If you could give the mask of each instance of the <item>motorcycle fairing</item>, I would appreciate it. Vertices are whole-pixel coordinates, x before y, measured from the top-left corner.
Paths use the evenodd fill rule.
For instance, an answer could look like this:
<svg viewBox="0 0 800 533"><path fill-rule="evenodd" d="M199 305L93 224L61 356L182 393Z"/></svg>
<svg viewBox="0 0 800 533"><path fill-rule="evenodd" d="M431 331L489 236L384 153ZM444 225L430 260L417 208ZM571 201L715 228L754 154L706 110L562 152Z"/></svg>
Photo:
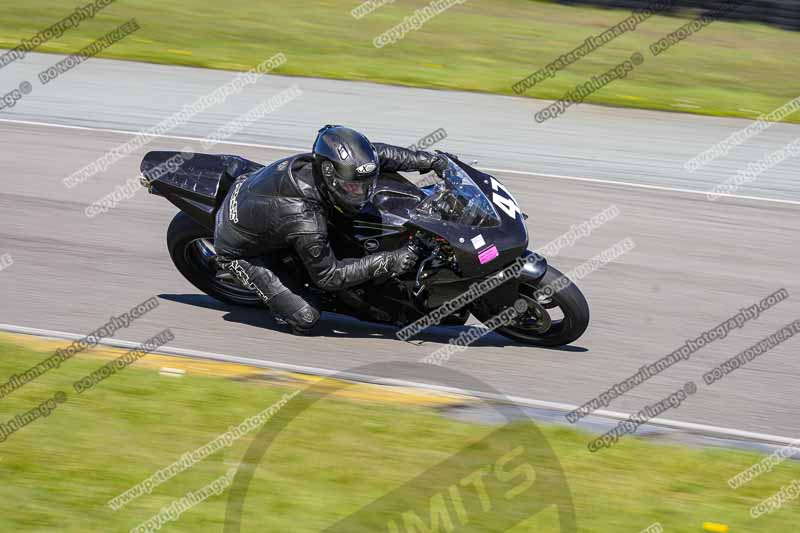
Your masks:
<svg viewBox="0 0 800 533"><path fill-rule="evenodd" d="M480 277L494 272L511 263L526 251L528 244L528 235L523 215L514 199L500 181L461 162L453 156L449 156L451 166L455 165L470 178L491 205L497 217L488 224L472 226L444 220L439 220L425 216L417 216L411 199L400 207L387 212L385 203L379 203L377 207L384 214L384 218L403 219L407 227L421 229L446 239L454 251L462 276L466 278ZM438 185L430 185L419 190L428 198L436 189ZM427 282L436 284L438 275Z"/></svg>
<svg viewBox="0 0 800 533"><path fill-rule="evenodd" d="M228 155L216 155L167 151L151 151L143 158L140 168L151 193L165 197L178 208L184 211L204 226L210 228L214 228L214 214L236 178L243 174L258 170L264 166L238 156Z"/></svg>
<svg viewBox="0 0 800 533"><path fill-rule="evenodd" d="M500 181L463 163L449 155L451 164L456 165L468 175L488 201L492 202L500 224L471 226L440 220L416 216L414 210L426 198L430 196L436 185L427 186L420 189L400 175L390 174L381 176L371 201L352 222L352 226L343 230L359 244L350 253L357 252L361 255L375 251L394 249L401 245L415 229L421 229L446 239L454 251L460 270L459 276L448 275L446 270L441 270L428 279L427 284L451 283L459 279L481 277L503 268L525 253L528 245L528 235L523 216L515 201ZM377 246L368 247L373 241Z"/></svg>

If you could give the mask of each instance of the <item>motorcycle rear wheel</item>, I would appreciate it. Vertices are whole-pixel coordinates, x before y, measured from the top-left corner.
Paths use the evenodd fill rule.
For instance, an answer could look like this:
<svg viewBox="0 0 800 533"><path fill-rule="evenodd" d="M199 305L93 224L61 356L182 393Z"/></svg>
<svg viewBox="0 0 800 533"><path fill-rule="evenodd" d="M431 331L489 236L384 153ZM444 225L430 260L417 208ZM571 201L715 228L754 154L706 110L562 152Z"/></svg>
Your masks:
<svg viewBox="0 0 800 533"><path fill-rule="evenodd" d="M213 243L213 232L201 225L185 213L179 212L172 220L167 231L167 244L170 256L178 271L194 286L208 295L223 302L241 306L258 307L264 305L254 292L244 287L229 275L222 278L216 276L220 271L216 261L216 254Z"/></svg>

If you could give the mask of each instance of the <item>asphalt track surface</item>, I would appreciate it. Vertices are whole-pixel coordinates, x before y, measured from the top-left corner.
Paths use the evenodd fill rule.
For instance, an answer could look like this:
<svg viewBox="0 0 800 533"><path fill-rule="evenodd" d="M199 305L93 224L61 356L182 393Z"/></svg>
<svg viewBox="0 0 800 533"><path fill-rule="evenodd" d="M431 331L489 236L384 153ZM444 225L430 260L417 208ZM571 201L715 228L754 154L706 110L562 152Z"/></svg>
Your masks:
<svg viewBox="0 0 800 533"><path fill-rule="evenodd" d="M511 395L580 405L613 384L781 287L793 295L755 320L614 401L608 408L629 413L668 395L691 379L700 390L679 408L663 414L666 418L793 437L800 436L796 382L800 369L797 339L790 340L709 388L702 384L701 374L800 316L797 235L800 207L789 202L726 198L711 203L704 195L536 175L544 173L702 191L726 177L728 172L800 136L800 127L777 125L706 170L687 177L681 163L749 121L582 106L541 127L531 117L546 102L464 93L417 90L358 83L270 76L170 133L177 136L201 137L295 82L305 94L232 140L239 142L291 147L308 146L319 124L341 121L363 129L374 139L405 145L443 126L451 137L439 145L489 166L518 172L495 172L531 217L528 222L534 249L614 204L622 214L551 260L565 272L629 236L637 247L579 283L593 309L591 328L574 346L561 350L532 349L491 334L446 363ZM421 345L396 341L393 328L325 315L319 337L296 338L277 330L265 312L225 306L199 293L174 270L165 248L165 229L176 210L164 200L140 191L109 212L87 219L84 208L137 174L139 159L148 149L200 149L199 141L163 137L76 188L65 188L62 179L131 137L102 129L136 130L153 125L188 102L230 80L230 73L99 60L92 60L43 88L34 74L61 59L56 56L33 55L0 71L0 87L9 89L26 79L35 84L33 92L0 116L0 253L10 253L15 263L0 273L0 323L87 333L133 305L157 294L162 305L116 336L124 340L145 340L167 326L176 334L173 346L339 370L377 362L418 361L459 333L461 328L435 328L421 336ZM790 201L799 200L796 159L770 170L741 194ZM223 145L218 150L266 162L291 152L254 146ZM424 373L402 378L426 381Z"/></svg>

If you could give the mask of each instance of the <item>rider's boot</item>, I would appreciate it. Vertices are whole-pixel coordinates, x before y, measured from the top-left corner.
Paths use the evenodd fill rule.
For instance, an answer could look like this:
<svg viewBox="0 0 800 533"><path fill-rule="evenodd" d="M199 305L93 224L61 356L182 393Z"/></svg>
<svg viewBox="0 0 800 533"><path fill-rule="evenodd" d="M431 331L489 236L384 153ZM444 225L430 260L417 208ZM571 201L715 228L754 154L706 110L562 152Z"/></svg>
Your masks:
<svg viewBox="0 0 800 533"><path fill-rule="evenodd" d="M304 299L288 290L286 290L271 298L268 305L273 315L280 324L282 322L288 325L292 334L304 336L312 334L314 329L320 318L320 311Z"/></svg>

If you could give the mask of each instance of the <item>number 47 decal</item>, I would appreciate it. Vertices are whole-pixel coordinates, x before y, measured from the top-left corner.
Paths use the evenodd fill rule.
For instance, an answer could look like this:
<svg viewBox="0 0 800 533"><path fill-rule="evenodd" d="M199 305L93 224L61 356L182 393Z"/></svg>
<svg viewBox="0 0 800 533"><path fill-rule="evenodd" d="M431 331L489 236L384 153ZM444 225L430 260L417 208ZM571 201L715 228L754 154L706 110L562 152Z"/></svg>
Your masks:
<svg viewBox="0 0 800 533"><path fill-rule="evenodd" d="M492 201L497 206L512 219L516 219L518 213L520 216L522 213L516 201L506 187L499 183L496 179L492 177L491 180L492 191L502 191L506 196L493 192L492 197Z"/></svg>

